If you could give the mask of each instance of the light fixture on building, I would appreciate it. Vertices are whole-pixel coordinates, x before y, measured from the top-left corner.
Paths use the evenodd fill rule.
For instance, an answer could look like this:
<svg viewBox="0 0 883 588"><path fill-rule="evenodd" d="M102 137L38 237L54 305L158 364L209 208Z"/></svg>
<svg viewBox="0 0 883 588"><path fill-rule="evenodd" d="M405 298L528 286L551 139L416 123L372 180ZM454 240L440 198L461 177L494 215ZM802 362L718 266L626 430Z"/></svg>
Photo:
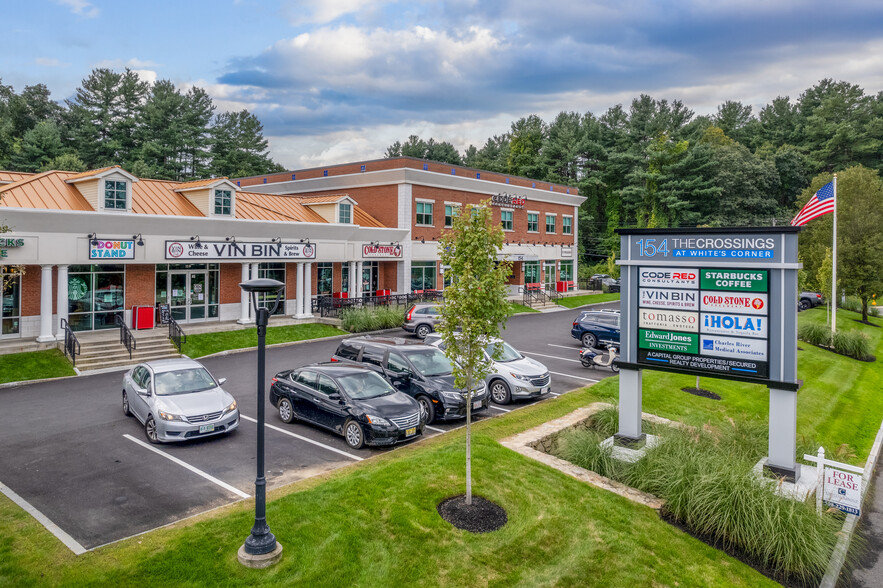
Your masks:
<svg viewBox="0 0 883 588"><path fill-rule="evenodd" d="M94 246L97 245L96 235L97 234L93 232L88 234L87 237L90 241L90 245Z"/></svg>
<svg viewBox="0 0 883 588"><path fill-rule="evenodd" d="M421 237L421 243L424 244L425 244L425 238Z"/></svg>
<svg viewBox="0 0 883 588"><path fill-rule="evenodd" d="M138 239L137 240L136 244L139 246L144 246L144 243L143 238L141 233L136 234L138 235L133 235L132 239L134 240Z"/></svg>
<svg viewBox="0 0 883 588"><path fill-rule="evenodd" d="M225 238L225 240L229 242L234 243L236 242L236 240L235 236L230 236Z"/></svg>
<svg viewBox="0 0 883 588"><path fill-rule="evenodd" d="M282 238L280 237L275 237L271 239L271 242L276 243L281 243Z"/></svg>
<svg viewBox="0 0 883 588"><path fill-rule="evenodd" d="M196 236L191 236L190 239L192 241L196 241L194 242L198 243L200 242L200 238L199 235L194 235Z"/></svg>

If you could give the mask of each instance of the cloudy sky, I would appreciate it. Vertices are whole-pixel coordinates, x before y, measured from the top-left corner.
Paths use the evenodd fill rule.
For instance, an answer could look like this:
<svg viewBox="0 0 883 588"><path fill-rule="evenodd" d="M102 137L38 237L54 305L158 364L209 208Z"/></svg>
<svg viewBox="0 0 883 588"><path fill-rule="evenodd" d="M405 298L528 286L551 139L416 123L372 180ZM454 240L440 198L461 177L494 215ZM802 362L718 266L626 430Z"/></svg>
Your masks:
<svg viewBox="0 0 883 588"><path fill-rule="evenodd" d="M601 113L644 92L657 98L680 99L698 114L714 113L718 105L729 98L759 107L778 96L796 96L825 77L856 83L874 95L883 89L883 0L451 0L447 1L325 0L152 0L148 1L96 0L4 1L0 39L0 79L20 91L25 84L46 83L57 101L69 96L93 67L133 68L146 80L169 79L181 88L197 85L207 89L221 110L248 108L262 119L274 159L291 169L381 157L388 144L412 134L450 141L461 150L507 131L512 121L533 113L549 121L561 110Z"/></svg>

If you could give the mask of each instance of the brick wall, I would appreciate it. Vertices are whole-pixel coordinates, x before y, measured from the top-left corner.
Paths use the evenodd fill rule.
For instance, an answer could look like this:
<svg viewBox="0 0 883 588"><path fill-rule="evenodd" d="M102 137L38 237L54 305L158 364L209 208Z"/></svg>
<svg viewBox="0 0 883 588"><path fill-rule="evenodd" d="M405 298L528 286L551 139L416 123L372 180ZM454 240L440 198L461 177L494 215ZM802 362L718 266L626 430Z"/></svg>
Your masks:
<svg viewBox="0 0 883 588"><path fill-rule="evenodd" d="M140 264L137 265L127 264L125 271L125 309L130 309L134 306L139 305L154 306L155 298L155 265L151 264L144 265Z"/></svg>
<svg viewBox="0 0 883 588"><path fill-rule="evenodd" d="M397 280L397 262L393 261L382 261L379 263L378 280L378 289L387 289L394 293L398 289Z"/></svg>
<svg viewBox="0 0 883 588"><path fill-rule="evenodd" d="M22 277L21 308L21 316L40 316L41 286L42 281L41 268L39 265L29 265L24 268L25 273ZM56 297L56 292L53 291L53 301Z"/></svg>
<svg viewBox="0 0 883 588"><path fill-rule="evenodd" d="M219 286L220 304L240 303L241 290L239 284L242 280L242 267L240 263L222 263L220 266L220 282Z"/></svg>

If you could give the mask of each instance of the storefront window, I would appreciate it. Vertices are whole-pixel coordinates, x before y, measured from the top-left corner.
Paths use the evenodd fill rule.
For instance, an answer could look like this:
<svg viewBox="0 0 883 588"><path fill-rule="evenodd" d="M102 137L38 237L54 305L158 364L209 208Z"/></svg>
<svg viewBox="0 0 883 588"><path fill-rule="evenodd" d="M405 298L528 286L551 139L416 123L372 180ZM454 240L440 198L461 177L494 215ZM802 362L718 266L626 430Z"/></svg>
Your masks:
<svg viewBox="0 0 883 588"><path fill-rule="evenodd" d="M560 260L560 281L573 281L573 260Z"/></svg>
<svg viewBox="0 0 883 588"><path fill-rule="evenodd" d="M349 292L349 263L341 263L341 292Z"/></svg>
<svg viewBox="0 0 883 588"><path fill-rule="evenodd" d="M377 261L371 261L369 262L363 262L362 271L362 290L363 295L374 295L378 287L379 265Z"/></svg>
<svg viewBox="0 0 883 588"><path fill-rule="evenodd" d="M436 262L432 261L412 261L411 278L411 291L418 290L436 289Z"/></svg>
<svg viewBox="0 0 883 588"><path fill-rule="evenodd" d="M258 278L266 278L276 280L285 283L285 262L281 263L260 263L258 267ZM271 308L275 304L276 294L258 294L259 304ZM285 314L284 301L286 299L284 287L281 294L281 301L273 314L278 315Z"/></svg>
<svg viewBox="0 0 883 588"><path fill-rule="evenodd" d="M108 329L116 327L114 317L123 313L125 298L125 269L123 265L71 265L69 271L68 281L69 323L73 331Z"/></svg>
<svg viewBox="0 0 883 588"><path fill-rule="evenodd" d="M321 262L317 264L317 295L331 295L333 286L333 264L328 262Z"/></svg>
<svg viewBox="0 0 883 588"><path fill-rule="evenodd" d="M20 310L21 288L21 276L16 266L0 266L0 302L0 336L13 336L20 334Z"/></svg>
<svg viewBox="0 0 883 588"><path fill-rule="evenodd" d="M540 282L539 275L540 275L539 268L539 262L523 262L524 274L524 284L538 283Z"/></svg>

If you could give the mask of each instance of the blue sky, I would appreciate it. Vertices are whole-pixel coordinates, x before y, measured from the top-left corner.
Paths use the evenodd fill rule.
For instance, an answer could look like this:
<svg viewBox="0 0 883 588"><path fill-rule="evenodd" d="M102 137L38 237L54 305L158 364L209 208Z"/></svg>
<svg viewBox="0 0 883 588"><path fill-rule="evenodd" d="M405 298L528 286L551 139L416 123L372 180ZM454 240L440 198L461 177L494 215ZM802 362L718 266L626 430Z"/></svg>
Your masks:
<svg viewBox="0 0 883 588"><path fill-rule="evenodd" d="M381 157L386 146L413 133L451 142L461 150L508 130L512 120L535 113L550 121L560 110L601 113L644 92L657 98L680 99L698 114L711 114L727 98L760 107L779 95L795 97L826 76L858 84L873 95L883 90L883 2L876 0L615 0L456 0L444 1L326 0L286 1L230 0L196 1L7 0L3 6L0 40L0 79L20 91L24 85L44 82L58 101L69 96L93 67L133 68L146 80L170 79L183 89L195 84L208 90L221 110L248 108L262 119L273 157L289 169Z"/></svg>

